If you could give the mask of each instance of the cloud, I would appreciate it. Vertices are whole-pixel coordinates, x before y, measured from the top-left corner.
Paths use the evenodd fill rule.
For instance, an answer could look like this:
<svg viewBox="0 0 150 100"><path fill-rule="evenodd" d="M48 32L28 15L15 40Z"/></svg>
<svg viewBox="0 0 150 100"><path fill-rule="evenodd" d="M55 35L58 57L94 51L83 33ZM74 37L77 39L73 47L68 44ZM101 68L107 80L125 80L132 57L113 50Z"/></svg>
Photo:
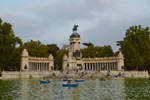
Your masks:
<svg viewBox="0 0 150 100"><path fill-rule="evenodd" d="M112 45L114 50L119 49L115 46L116 41L120 40L124 37L125 31L129 26L134 25L140 24L146 26L150 26L149 22L150 12L149 8L150 8L146 0L135 2L137 0L131 0L133 1L127 0L119 0L121 1L115 0L31 0L27 2L22 7L18 6L18 9L16 5L17 10L11 9L4 13L1 12L0 15L4 17L2 18L13 24L13 26L15 33L21 37L24 41L27 41L31 39L35 40L39 40L43 42L44 43L56 43L60 45L58 46L61 46L68 43L68 39L70 35L72 32L72 28L74 24L79 24L79 30L78 30L81 35L82 42L88 42L90 41L97 45ZM7 9L9 8L8 6Z"/></svg>

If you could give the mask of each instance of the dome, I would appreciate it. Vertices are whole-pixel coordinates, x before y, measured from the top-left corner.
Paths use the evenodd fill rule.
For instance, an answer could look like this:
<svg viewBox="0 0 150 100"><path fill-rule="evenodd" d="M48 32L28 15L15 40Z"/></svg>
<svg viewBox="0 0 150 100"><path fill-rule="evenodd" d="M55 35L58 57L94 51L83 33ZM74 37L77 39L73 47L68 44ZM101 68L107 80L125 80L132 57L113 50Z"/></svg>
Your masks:
<svg viewBox="0 0 150 100"><path fill-rule="evenodd" d="M80 38L80 35L77 33L72 33L70 37L71 38Z"/></svg>

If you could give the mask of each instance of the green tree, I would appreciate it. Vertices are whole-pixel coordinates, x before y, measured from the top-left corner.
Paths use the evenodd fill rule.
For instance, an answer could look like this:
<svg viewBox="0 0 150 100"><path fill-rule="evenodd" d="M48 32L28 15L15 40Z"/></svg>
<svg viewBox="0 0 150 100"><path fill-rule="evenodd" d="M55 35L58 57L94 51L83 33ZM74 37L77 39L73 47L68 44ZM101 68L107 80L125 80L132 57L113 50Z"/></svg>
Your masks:
<svg viewBox="0 0 150 100"><path fill-rule="evenodd" d="M100 46L89 45L91 46L86 47L88 48L81 49L81 50L83 57L88 58L101 57L109 57L114 55L112 54L114 54L112 49L111 46L107 45L109 46L100 47Z"/></svg>
<svg viewBox="0 0 150 100"><path fill-rule="evenodd" d="M139 26L133 26L128 29L127 29L124 39L122 41L118 41L117 44L118 45L120 46L120 50L121 50L124 56L125 60L125 66L127 66L127 69L135 69L136 67L136 70L147 69L149 65L150 57L150 32L148 27L143 28L140 24Z"/></svg>
<svg viewBox="0 0 150 100"><path fill-rule="evenodd" d="M39 57L48 57L49 55L48 51L48 47L40 42L41 41L34 41L32 40L23 44L23 48L26 48L28 51L30 56Z"/></svg>
<svg viewBox="0 0 150 100"><path fill-rule="evenodd" d="M109 45L102 47L102 49L101 56L104 57L110 57L114 55L113 51L110 45Z"/></svg>
<svg viewBox="0 0 150 100"><path fill-rule="evenodd" d="M62 49L61 49L57 51L56 58L55 62L56 62L55 70L61 70L62 68L63 61L63 57L66 53L67 56L68 52L69 51Z"/></svg>
<svg viewBox="0 0 150 100"><path fill-rule="evenodd" d="M56 57L56 54L59 49L59 47L55 44L49 44L47 45L49 54L52 54L55 60Z"/></svg>
<svg viewBox="0 0 150 100"><path fill-rule="evenodd" d="M14 60L14 56L18 56L14 54L16 54L16 51L15 51L18 45L18 49L22 44L22 42L20 38L15 36L13 31L12 26L11 24L6 22L2 22L1 18L0 21L0 70L4 69L8 70L12 70L19 69L15 67L19 67L19 65L14 63L12 60L13 58ZM16 63L19 60L15 60Z"/></svg>

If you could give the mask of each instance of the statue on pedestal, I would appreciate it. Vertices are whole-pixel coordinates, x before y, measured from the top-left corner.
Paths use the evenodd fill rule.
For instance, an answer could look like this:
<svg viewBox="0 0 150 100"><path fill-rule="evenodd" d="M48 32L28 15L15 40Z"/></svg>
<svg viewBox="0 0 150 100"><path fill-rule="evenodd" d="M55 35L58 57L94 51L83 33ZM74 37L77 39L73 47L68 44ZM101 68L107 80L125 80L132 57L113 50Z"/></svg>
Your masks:
<svg viewBox="0 0 150 100"><path fill-rule="evenodd" d="M78 25L75 24L73 28L73 31L77 31L77 29Z"/></svg>

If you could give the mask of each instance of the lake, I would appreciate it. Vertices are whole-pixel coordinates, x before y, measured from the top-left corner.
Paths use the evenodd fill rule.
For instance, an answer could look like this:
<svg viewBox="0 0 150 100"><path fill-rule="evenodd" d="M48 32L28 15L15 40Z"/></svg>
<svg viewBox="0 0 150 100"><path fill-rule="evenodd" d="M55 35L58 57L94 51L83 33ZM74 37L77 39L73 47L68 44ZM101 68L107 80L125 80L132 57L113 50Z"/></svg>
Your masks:
<svg viewBox="0 0 150 100"><path fill-rule="evenodd" d="M51 84L40 84L40 83L39 79L17 79L15 80L0 80L0 100L150 100L150 79L128 79L122 80L116 79L118 80L111 80L101 81L97 79L91 80L85 80L85 82L79 83L79 86L75 88L72 88L62 87L62 81L60 80L52 80Z"/></svg>

